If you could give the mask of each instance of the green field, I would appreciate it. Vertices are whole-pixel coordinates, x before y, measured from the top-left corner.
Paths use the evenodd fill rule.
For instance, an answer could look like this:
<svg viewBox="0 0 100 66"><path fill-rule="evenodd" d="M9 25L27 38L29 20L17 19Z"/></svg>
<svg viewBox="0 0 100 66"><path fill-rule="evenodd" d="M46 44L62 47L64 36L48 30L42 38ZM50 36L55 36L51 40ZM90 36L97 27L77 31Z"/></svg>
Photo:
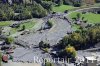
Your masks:
<svg viewBox="0 0 100 66"><path fill-rule="evenodd" d="M79 30L80 30L79 27L80 29L80 25L73 24L72 27L72 28L74 31Z"/></svg>
<svg viewBox="0 0 100 66"><path fill-rule="evenodd" d="M24 23L20 25L20 27L21 29L24 24L25 26L25 28L28 29L32 28L35 24L36 22L33 21L31 22Z"/></svg>
<svg viewBox="0 0 100 66"><path fill-rule="evenodd" d="M0 26L8 26L13 22L7 21L1 21L0 24Z"/></svg>
<svg viewBox="0 0 100 66"><path fill-rule="evenodd" d="M53 11L58 12L64 12L66 10L70 10L74 8L73 6L65 5L60 5L62 6L57 6L53 7Z"/></svg>
<svg viewBox="0 0 100 66"><path fill-rule="evenodd" d="M80 13L82 18L83 16L85 19L83 20L88 20L88 23L100 23L100 14L88 13L84 14ZM69 15L70 17L71 18L78 17L76 16L78 12L74 12Z"/></svg>
<svg viewBox="0 0 100 66"><path fill-rule="evenodd" d="M30 21L22 24L21 24L19 28L11 28L11 32L10 30L11 34L13 34L17 32L17 31L22 29L23 25L25 26L25 29L31 29L33 27L35 27L33 26L37 23L33 21L32 22Z"/></svg>

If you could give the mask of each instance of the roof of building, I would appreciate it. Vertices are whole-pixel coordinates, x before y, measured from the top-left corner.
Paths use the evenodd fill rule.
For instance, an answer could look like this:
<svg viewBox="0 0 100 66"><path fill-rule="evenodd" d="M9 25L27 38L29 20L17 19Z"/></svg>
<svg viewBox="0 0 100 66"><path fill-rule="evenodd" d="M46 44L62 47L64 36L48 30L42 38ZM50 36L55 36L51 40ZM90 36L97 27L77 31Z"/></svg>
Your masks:
<svg viewBox="0 0 100 66"><path fill-rule="evenodd" d="M88 60L97 60L96 57L92 56L88 57L84 57Z"/></svg>

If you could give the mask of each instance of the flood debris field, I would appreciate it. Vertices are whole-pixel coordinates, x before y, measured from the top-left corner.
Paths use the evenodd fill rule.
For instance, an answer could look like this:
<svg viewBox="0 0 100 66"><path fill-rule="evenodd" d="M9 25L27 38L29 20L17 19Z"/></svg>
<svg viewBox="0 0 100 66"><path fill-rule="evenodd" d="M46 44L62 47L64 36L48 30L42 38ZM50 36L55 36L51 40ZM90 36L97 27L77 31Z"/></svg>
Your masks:
<svg viewBox="0 0 100 66"><path fill-rule="evenodd" d="M38 25L40 26L35 28L37 29L34 30L37 30L30 33L31 34L19 35L16 39L15 37L15 42L16 42L21 45L25 47L18 47L15 49L13 54L11 55L14 57L13 62L28 62L32 63L34 61L34 57L37 57L42 59L44 58L48 58L52 59L51 55L49 53L45 53L41 50L39 48L35 48L38 47L39 43L39 42L44 41L45 43L45 41L49 43L51 47L52 46L56 45L59 41L60 40L68 33L72 32L71 26L69 22L65 19L62 17L64 17L63 15L65 14L60 14L62 15L54 15L51 17L50 15L44 18L43 19L44 22L42 22ZM40 27L45 27L46 25L45 23L50 19L52 22L53 20L53 26L49 29L42 30L38 31L36 31L42 28Z"/></svg>
<svg viewBox="0 0 100 66"><path fill-rule="evenodd" d="M58 43L60 39L61 40L65 35L68 35L66 34L72 32L71 26L69 22L66 20L62 18L59 17L63 17L63 15L59 16L55 15L57 16L52 17L54 18L47 17L46 16L46 20L44 19L43 18L44 22L44 23L41 23L40 27L39 25L40 28L46 26L43 24L46 23L47 19L47 18L51 19L54 23L54 26L53 24L52 28L44 30L33 32L35 33L26 34L28 35L19 36L16 40L16 42L21 42L19 43L25 46L34 46L39 44L39 42L44 41L45 42L46 41L52 46Z"/></svg>

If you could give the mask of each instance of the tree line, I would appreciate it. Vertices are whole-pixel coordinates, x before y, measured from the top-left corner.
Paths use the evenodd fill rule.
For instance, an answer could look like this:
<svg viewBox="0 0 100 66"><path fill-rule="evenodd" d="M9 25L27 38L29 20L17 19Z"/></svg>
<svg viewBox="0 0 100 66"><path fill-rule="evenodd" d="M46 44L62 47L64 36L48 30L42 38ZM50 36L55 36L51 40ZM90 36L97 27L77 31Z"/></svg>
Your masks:
<svg viewBox="0 0 100 66"><path fill-rule="evenodd" d="M0 21L13 20L21 20L35 18L40 18L46 16L51 10L52 12L52 6L54 6L54 4L58 4L59 6L63 4L67 4L70 2L66 0L17 0L13 1L11 0L13 4L9 4L10 1L8 0L2 0L2 2L0 2Z"/></svg>
<svg viewBox="0 0 100 66"><path fill-rule="evenodd" d="M0 21L13 20L22 20L34 18L38 18L45 17L47 14L49 10L49 9L50 8L46 9L45 10L46 6L44 7L40 5L42 4L39 4L34 1L34 3L32 4L26 4L28 5L22 4L12 4L14 5L5 4L1 3L0 6L1 7L0 10ZM45 5L45 4L44 3L44 5ZM47 7L48 7L48 6L47 5Z"/></svg>
<svg viewBox="0 0 100 66"><path fill-rule="evenodd" d="M100 42L100 24L94 24L96 25L86 28L88 29L83 29L80 31L76 31L62 38L57 45L56 45L53 47L59 49L56 54L57 57L66 58L70 61L68 62L74 62L76 59L76 54L77 56L76 50L82 50L87 49L93 47L95 47L96 44Z"/></svg>
<svg viewBox="0 0 100 66"><path fill-rule="evenodd" d="M66 36L60 41L59 42L57 45L60 49L63 49L70 44L70 45L75 47L77 50L81 50L86 49L91 47L95 47L95 46L99 41L100 43L100 24L97 24L91 27L86 28L88 29L83 29L80 31L76 31L72 33L67 36Z"/></svg>
<svg viewBox="0 0 100 66"><path fill-rule="evenodd" d="M52 12L52 7L56 5L57 6L64 5L62 4L66 5L70 5L78 7L82 5L83 0L13 0L15 1L11 0L1 0L0 3L0 21L13 20L21 20L34 18L38 18L45 17L48 13ZM12 4L9 4L10 1L12 1ZM96 2L99 2L99 0L96 0Z"/></svg>

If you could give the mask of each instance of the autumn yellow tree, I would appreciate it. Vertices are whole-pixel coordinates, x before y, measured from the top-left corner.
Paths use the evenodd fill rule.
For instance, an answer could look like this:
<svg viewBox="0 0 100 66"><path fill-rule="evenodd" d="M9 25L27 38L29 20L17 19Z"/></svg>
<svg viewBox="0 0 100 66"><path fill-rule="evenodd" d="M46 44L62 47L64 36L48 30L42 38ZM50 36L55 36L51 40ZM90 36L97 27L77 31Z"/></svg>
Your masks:
<svg viewBox="0 0 100 66"><path fill-rule="evenodd" d="M86 40L87 39L83 36L82 35L81 33L74 33L76 32L72 33L69 37L71 45L72 43L74 47L75 45L76 47L76 43L78 47L79 46L82 44L85 44Z"/></svg>
<svg viewBox="0 0 100 66"><path fill-rule="evenodd" d="M89 28L89 33L88 33L91 41L94 42L94 41L97 42L99 40L100 36L100 27L94 27L90 29Z"/></svg>
<svg viewBox="0 0 100 66"><path fill-rule="evenodd" d="M75 49L72 45L71 47L70 44L65 48L65 52L67 55L67 57L71 58L75 58L77 54Z"/></svg>

